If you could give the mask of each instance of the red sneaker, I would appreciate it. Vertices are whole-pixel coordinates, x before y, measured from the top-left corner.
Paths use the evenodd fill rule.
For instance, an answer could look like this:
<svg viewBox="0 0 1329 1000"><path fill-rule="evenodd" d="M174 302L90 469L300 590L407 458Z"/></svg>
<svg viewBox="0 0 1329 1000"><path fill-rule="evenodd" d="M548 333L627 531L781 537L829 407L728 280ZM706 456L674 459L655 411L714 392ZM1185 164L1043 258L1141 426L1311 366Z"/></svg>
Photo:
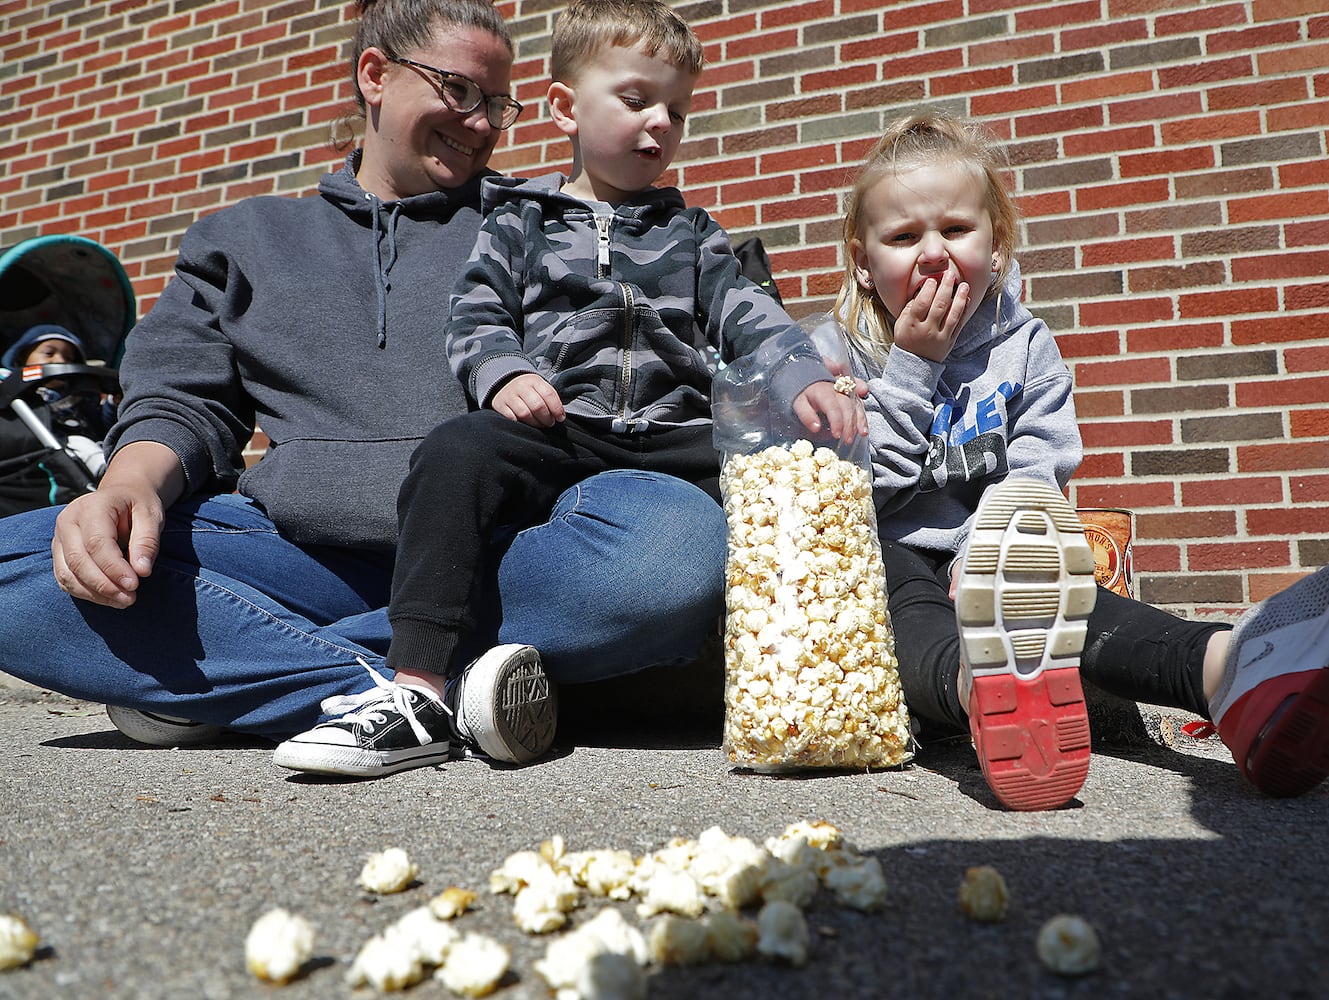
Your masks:
<svg viewBox="0 0 1329 1000"><path fill-rule="evenodd" d="M1059 491L1039 481L1013 478L988 489L978 507L957 587L956 610L961 640L961 696L968 708L971 731L985 779L1002 804L1017 810L1045 810L1062 806L1080 790L1088 770L1091 743L1088 716L1079 674L1079 657L1085 642L1087 620L1097 597L1092 549L1085 540L1078 516Z"/></svg>
<svg viewBox="0 0 1329 1000"><path fill-rule="evenodd" d="M1265 794L1282 797L1296 796L1315 788L1329 775L1329 570L1326 566L1247 612L1238 622L1232 634L1224 678L1210 703L1210 714L1223 742L1227 745L1243 774Z"/></svg>

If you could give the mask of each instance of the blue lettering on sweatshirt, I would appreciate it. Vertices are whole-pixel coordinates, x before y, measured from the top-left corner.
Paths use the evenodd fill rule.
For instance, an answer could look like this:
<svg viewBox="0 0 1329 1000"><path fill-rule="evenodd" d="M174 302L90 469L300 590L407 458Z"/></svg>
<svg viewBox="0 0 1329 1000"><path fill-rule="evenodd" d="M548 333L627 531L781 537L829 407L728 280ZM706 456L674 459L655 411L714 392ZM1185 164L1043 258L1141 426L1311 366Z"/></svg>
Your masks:
<svg viewBox="0 0 1329 1000"><path fill-rule="evenodd" d="M927 492L1004 473L1009 469L1006 451L1006 406L1022 389L1021 385L1004 382L991 394L970 406L968 397L970 387L964 387L958 397L951 397L943 387L940 391L944 394L936 406L929 434L929 453L920 481L920 491Z"/></svg>

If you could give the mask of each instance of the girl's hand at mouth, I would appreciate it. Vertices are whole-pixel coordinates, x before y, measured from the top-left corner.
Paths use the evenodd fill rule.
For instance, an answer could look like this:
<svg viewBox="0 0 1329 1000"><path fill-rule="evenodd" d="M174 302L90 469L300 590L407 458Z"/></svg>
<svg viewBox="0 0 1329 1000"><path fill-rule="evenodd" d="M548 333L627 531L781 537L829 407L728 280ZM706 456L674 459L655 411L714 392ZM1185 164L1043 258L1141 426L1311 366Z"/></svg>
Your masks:
<svg viewBox="0 0 1329 1000"><path fill-rule="evenodd" d="M937 363L943 362L950 353L958 336L969 301L970 286L949 270L940 279L928 277L916 291L894 323L894 344L909 352Z"/></svg>

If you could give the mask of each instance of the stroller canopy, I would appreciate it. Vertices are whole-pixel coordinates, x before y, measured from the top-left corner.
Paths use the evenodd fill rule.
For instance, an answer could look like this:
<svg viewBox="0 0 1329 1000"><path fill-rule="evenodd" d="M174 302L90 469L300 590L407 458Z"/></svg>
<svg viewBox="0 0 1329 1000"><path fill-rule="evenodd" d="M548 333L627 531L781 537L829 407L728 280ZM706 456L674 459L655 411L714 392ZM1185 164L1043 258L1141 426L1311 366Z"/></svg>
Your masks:
<svg viewBox="0 0 1329 1000"><path fill-rule="evenodd" d="M137 318L134 292L125 271L115 255L95 241L75 235L48 235L32 238L0 252L0 353L6 350L30 328L39 324L56 324L79 336L87 350L88 359L118 368L125 338Z"/></svg>

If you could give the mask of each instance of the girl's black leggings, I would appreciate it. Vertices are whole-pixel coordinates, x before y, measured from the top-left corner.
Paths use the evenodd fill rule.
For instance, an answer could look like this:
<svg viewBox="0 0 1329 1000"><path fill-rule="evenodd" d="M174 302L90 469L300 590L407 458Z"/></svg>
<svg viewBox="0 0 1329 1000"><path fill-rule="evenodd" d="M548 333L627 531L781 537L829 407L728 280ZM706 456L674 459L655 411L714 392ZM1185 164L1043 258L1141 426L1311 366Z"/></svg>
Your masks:
<svg viewBox="0 0 1329 1000"><path fill-rule="evenodd" d="M1204 655L1210 636L1230 625L1190 622L1100 587L1095 607L1087 623L1087 638L1081 661L1081 676L1105 692L1133 701L1178 708L1208 718L1208 710L1202 684ZM894 631L899 674L908 707L913 715L962 730L968 729L967 711L958 697L959 637L954 605L948 595L950 554L917 549L895 541L881 540L887 581L888 605Z"/></svg>

